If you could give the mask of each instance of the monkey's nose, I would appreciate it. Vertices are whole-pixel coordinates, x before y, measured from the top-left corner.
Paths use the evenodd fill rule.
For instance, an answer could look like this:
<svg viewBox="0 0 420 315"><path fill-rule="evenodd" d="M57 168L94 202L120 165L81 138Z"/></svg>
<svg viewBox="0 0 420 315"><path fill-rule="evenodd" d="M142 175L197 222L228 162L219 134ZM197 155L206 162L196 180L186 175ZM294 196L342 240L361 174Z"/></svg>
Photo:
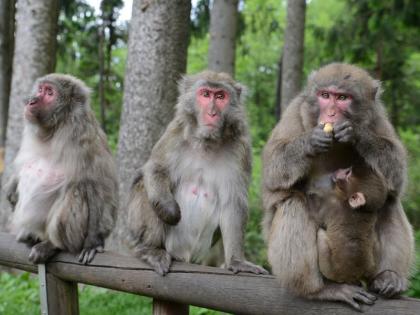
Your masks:
<svg viewBox="0 0 420 315"><path fill-rule="evenodd" d="M38 99L36 98L31 98L30 100L29 98L28 104L31 105L35 105L37 103Z"/></svg>

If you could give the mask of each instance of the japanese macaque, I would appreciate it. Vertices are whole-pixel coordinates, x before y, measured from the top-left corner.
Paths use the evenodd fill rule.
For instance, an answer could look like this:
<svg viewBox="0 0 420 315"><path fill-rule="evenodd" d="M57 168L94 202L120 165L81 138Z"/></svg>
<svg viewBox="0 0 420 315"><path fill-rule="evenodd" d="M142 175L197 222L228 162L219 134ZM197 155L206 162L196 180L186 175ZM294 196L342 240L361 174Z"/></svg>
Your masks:
<svg viewBox="0 0 420 315"><path fill-rule="evenodd" d="M22 143L14 163L14 174L7 191L8 198L14 207L14 216L12 222L12 229L17 235L17 240L31 246L29 258L33 263L43 263L60 250L79 254L79 262L90 263L97 252L103 252L104 241L114 225L118 200L117 195L118 188L115 164L111 153L107 146L106 137L99 126L89 105L89 90L83 82L69 75L57 74L50 74L40 78L35 82L32 95L27 102L24 109L24 127Z"/></svg>
<svg viewBox="0 0 420 315"><path fill-rule="evenodd" d="M134 253L138 258L147 263L160 275L168 273L172 260L199 263L205 259L219 230L222 238L224 248L225 266L234 272L267 273L264 269L245 260L244 255L244 233L247 219L248 203L248 187L251 169L251 147L243 104L244 93L243 87L226 74L206 71L199 74L184 77L179 86L179 97L174 118L159 141L155 144L150 157L134 181L128 203L129 219L129 241Z"/></svg>
<svg viewBox="0 0 420 315"><path fill-rule="evenodd" d="M322 68L310 75L306 88L289 105L280 122L273 131L263 153L263 201L266 212L264 222L268 245L268 256L273 272L277 276L281 283L299 295L314 299L343 301L360 310L361 304L372 304L376 298L363 287L347 283L339 283L328 280L319 269L317 239L318 227L309 210L305 188L309 182L340 169L344 169L359 163L366 165L385 179L386 200L375 223L375 231L378 242L378 248L376 252L377 272L368 285L370 291L389 297L398 295L407 289L409 273L413 258L414 248L412 229L403 210L400 200L406 180L406 153L386 115L380 99L381 90L379 82L371 78L367 72L352 65L333 63ZM332 132L325 127L327 123L332 125Z"/></svg>
<svg viewBox="0 0 420 315"><path fill-rule="evenodd" d="M340 169L333 173L325 175L310 183L307 191L310 214L320 226L317 233L318 259L320 271L325 278L336 282L358 284L362 281L370 282L377 273L377 265L375 253L379 245L375 229L378 213L385 203L387 195L386 190L386 181L381 175L364 166L356 166L346 169Z"/></svg>

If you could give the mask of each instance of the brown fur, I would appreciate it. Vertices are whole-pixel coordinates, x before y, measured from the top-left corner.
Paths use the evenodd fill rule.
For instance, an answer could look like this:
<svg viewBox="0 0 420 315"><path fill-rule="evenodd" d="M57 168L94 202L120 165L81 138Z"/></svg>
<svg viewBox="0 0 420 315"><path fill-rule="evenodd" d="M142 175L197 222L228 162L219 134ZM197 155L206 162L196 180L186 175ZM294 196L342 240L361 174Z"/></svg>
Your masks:
<svg viewBox="0 0 420 315"><path fill-rule="evenodd" d="M376 253L379 245L375 229L379 211L383 206L386 200L385 178L363 166L352 167L351 176L347 179L336 180L331 173L311 182L307 191L310 213L320 227L317 233L317 240L319 255L318 259L320 271L325 278L340 283L358 284L362 281L370 282L377 273ZM350 198L356 194L361 194L365 200L365 204L359 207L350 206Z"/></svg>
<svg viewBox="0 0 420 315"><path fill-rule="evenodd" d="M263 201L266 212L264 227L268 240L269 261L281 283L301 295L314 298L345 301L357 308L359 307L354 298L361 303L372 303L370 296L353 287L342 285L342 291L328 288L329 283L323 277L317 264L317 233L316 222L309 217L307 205L304 199L303 189L309 178L332 172L339 168L346 168L361 161L380 174L386 179L387 202L381 209L381 215L375 226L379 243L377 272L385 275L386 280L376 278L371 285L372 290L387 295L395 295L407 289L407 279L413 256L413 235L400 201L406 179L406 153L387 118L380 100L381 89L379 82L374 80L363 70L351 65L334 63L324 67L310 75L307 86L289 105L280 122L273 131L263 153ZM347 115L354 134L351 143L333 143L329 151L322 154L314 154L311 145L311 137L318 123L319 107L316 97L316 91L332 85L353 94L353 102ZM395 276L387 278L386 270L390 270ZM386 289L389 283L392 289Z"/></svg>

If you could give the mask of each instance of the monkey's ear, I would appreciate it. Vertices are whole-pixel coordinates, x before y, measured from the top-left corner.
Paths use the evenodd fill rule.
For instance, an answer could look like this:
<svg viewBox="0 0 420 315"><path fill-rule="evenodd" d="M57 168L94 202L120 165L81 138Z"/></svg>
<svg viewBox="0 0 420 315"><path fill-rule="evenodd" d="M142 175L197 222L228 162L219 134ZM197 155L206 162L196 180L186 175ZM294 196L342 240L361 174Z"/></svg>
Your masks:
<svg viewBox="0 0 420 315"><path fill-rule="evenodd" d="M241 84L236 82L234 85L235 90L237 94L238 99L243 103L247 95L248 91L248 90L245 86Z"/></svg>
<svg viewBox="0 0 420 315"><path fill-rule="evenodd" d="M315 77L318 72L317 70L313 70L309 75L307 80L308 82L312 82L313 81Z"/></svg>
<svg viewBox="0 0 420 315"><path fill-rule="evenodd" d="M372 91L372 96L371 94L372 100L379 100L383 91L381 83L379 80L373 80Z"/></svg>
<svg viewBox="0 0 420 315"><path fill-rule="evenodd" d="M185 75L179 80L178 85L179 96L184 94L191 88L195 81L195 79L193 76L189 75Z"/></svg>
<svg viewBox="0 0 420 315"><path fill-rule="evenodd" d="M350 206L352 209L356 209L361 207L366 204L366 200L364 194L361 192L356 192L350 197L348 201Z"/></svg>

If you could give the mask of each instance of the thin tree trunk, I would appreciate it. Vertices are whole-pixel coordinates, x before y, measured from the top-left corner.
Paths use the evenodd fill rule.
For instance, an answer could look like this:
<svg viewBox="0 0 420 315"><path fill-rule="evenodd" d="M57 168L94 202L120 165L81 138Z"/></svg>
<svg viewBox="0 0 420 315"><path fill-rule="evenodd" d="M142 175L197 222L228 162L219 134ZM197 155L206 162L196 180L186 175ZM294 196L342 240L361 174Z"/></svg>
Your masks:
<svg viewBox="0 0 420 315"><path fill-rule="evenodd" d="M22 133L23 117L23 105L26 97L28 97L33 84L37 78L50 72L54 71L56 58L56 46L57 24L59 8L59 2L56 0L46 0L42 1L34 0L18 0L16 10L16 26L15 49L13 64L13 70L11 90L9 105L9 114L7 130L5 160L5 170L2 180L2 187L8 182L11 172L11 166L20 145ZM10 215L9 211L10 207L4 195L4 191L2 194L0 212L0 229L4 229L6 224L7 219Z"/></svg>
<svg viewBox="0 0 420 315"><path fill-rule="evenodd" d="M0 147L2 151L5 145L9 100L11 83L13 58L14 40L14 24L15 4L15 0L2 0L0 3Z"/></svg>
<svg viewBox="0 0 420 315"><path fill-rule="evenodd" d="M106 103L105 96L105 63L104 52L105 30L104 21L102 18L102 25L99 26L98 34L99 36L98 54L99 64L99 86L98 88L100 112L100 120L102 128L106 133L106 106L105 101Z"/></svg>
<svg viewBox="0 0 420 315"><path fill-rule="evenodd" d="M177 97L177 83L186 69L186 64L191 4L189 0L168 1L164 0L146 1L139 0L133 2L132 18L130 27L127 62L125 76L123 108L122 112L118 151L118 163L120 182L120 205L119 219L113 236L108 246L117 250L118 240L123 239L126 223L125 202L132 181L136 172L147 160L154 144L159 139L168 123L172 119Z"/></svg>
<svg viewBox="0 0 420 315"><path fill-rule="evenodd" d="M238 0L214 0L210 13L210 38L208 58L208 69L220 72L227 72L234 76L235 62L235 49L238 8Z"/></svg>
<svg viewBox="0 0 420 315"><path fill-rule="evenodd" d="M282 77L281 100L281 107L283 112L292 99L298 94L301 88L303 62L304 40L306 1L304 0L287 0L287 24L285 32L282 66Z"/></svg>
<svg viewBox="0 0 420 315"><path fill-rule="evenodd" d="M275 108L275 116L277 121L279 121L281 117L282 110L281 109L281 96L282 76L282 56L281 56L278 61L278 65L277 76L278 74L277 81L276 89Z"/></svg>

